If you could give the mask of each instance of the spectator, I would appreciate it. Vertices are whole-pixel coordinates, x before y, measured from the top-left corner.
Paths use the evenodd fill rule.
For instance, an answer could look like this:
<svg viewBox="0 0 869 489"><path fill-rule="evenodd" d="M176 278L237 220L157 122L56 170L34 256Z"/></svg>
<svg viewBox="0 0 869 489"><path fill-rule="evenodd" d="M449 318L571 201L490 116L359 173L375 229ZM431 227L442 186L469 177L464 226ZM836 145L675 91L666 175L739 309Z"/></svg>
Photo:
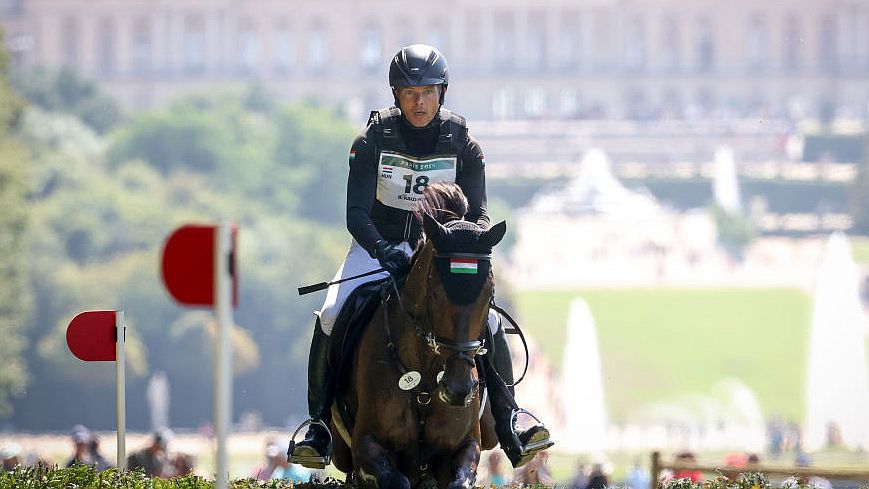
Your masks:
<svg viewBox="0 0 869 489"><path fill-rule="evenodd" d="M548 453L545 451L541 451L527 464L516 469L514 475L514 483L533 486L540 484L550 486L552 485L552 477L547 465L548 459Z"/></svg>
<svg viewBox="0 0 869 489"><path fill-rule="evenodd" d="M651 478L649 473L639 460L639 458L636 458L627 476L626 482L629 489L649 489L651 486Z"/></svg>
<svg viewBox="0 0 869 489"><path fill-rule="evenodd" d="M100 442L99 438L95 433L91 433L89 448L92 462L97 471L103 471L112 467L112 466L100 452Z"/></svg>
<svg viewBox="0 0 869 489"><path fill-rule="evenodd" d="M687 478L696 483L702 482L703 478L702 474L700 471L688 469L680 469L675 472L674 479ZM677 462L688 464L695 464L696 460L692 451L684 451L677 454L676 458Z"/></svg>
<svg viewBox="0 0 869 489"><path fill-rule="evenodd" d="M584 459L578 459L576 467L576 471L573 477L568 484L568 489L584 489L587 487L589 479L589 466Z"/></svg>
<svg viewBox="0 0 869 489"><path fill-rule="evenodd" d="M93 457L91 451L91 431L83 425L79 424L74 426L71 431L71 439L74 445L74 452L72 456L66 463L66 467L71 467L77 464L94 464Z"/></svg>
<svg viewBox="0 0 869 489"><path fill-rule="evenodd" d="M276 468L280 466L281 459L285 458L282 453L282 451L276 442L272 438L267 438L264 451L265 459L262 465L255 467L251 475L251 478L261 481L270 480Z"/></svg>
<svg viewBox="0 0 869 489"><path fill-rule="evenodd" d="M312 474L310 473L299 465L291 463L287 460L287 457L282 454L278 458L279 462L272 475L272 480L280 480L291 481L295 483L302 483L312 481Z"/></svg>
<svg viewBox="0 0 869 489"><path fill-rule="evenodd" d="M0 458L2 458L2 471L12 471L15 467L21 463L21 456L22 450L19 444L12 442L0 448Z"/></svg>
<svg viewBox="0 0 869 489"><path fill-rule="evenodd" d="M193 456L185 453L177 453L172 457L170 465L172 471L171 476L185 476L193 473L195 464L195 460Z"/></svg>
<svg viewBox="0 0 869 489"><path fill-rule="evenodd" d="M607 474L604 467L604 463L597 462L592 465L592 469L590 474L588 483L585 489L604 489L609 486L609 482Z"/></svg>
<svg viewBox="0 0 869 489"><path fill-rule="evenodd" d="M172 435L171 431L167 429L153 433L150 445L133 453L128 457L127 464L129 470L142 469L146 475L161 477L171 473L169 469L166 454L169 442L171 441Z"/></svg>
<svg viewBox="0 0 869 489"><path fill-rule="evenodd" d="M507 480L501 464L502 456L500 451L493 450L488 453L487 460L488 480L490 484L500 487L506 484Z"/></svg>

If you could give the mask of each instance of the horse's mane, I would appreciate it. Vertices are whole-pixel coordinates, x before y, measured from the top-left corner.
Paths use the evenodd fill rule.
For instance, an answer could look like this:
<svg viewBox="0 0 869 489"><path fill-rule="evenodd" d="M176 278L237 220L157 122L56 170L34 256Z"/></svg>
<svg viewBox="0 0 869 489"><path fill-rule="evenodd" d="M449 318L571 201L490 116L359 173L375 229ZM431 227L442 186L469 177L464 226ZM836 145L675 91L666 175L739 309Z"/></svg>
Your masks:
<svg viewBox="0 0 869 489"><path fill-rule="evenodd" d="M468 202L461 188L454 183L438 182L426 187L414 212L414 217L421 225L423 221L423 215L427 213L440 223L445 224L451 221L463 219L469 208ZM415 255L425 243L424 234L415 245Z"/></svg>

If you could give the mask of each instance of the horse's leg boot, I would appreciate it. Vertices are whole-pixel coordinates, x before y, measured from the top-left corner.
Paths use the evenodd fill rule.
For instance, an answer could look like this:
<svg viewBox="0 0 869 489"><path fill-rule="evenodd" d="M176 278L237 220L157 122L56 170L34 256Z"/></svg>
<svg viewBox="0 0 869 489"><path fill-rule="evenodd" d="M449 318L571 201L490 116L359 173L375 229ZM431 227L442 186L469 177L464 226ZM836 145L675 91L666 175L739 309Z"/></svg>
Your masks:
<svg viewBox="0 0 869 489"><path fill-rule="evenodd" d="M304 439L297 443L291 439L288 451L288 461L308 468L322 469L331 462L333 446L332 436L328 427L331 420L331 413L330 409L333 397L334 381L331 377L328 361L329 342L331 338L323 332L318 319L315 327L309 356L308 377L308 407L311 418L296 430L296 434L302 428L307 425L308 429Z"/></svg>
<svg viewBox="0 0 869 489"><path fill-rule="evenodd" d="M514 399L512 390L505 382L506 378L512 385L513 375L511 357L504 329L499 329L493 337L493 353L491 362L481 362L488 366L487 379L492 411L495 421L496 432L501 446L514 468L520 467L528 463L539 452L553 446L549 431L534 415L523 409L519 408ZM516 429L516 416L521 413L530 416L536 423L525 429Z"/></svg>

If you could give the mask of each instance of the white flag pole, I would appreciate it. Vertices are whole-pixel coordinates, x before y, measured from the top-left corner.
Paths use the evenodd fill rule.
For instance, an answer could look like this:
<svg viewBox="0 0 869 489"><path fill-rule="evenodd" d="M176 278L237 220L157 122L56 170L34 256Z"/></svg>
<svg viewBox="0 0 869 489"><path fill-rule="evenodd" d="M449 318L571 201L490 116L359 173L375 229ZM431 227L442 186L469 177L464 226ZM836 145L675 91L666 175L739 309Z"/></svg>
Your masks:
<svg viewBox="0 0 869 489"><path fill-rule="evenodd" d="M117 406L117 468L122 471L126 469L125 443L125 328L125 314L123 310L116 311L115 317L116 321L116 384Z"/></svg>
<svg viewBox="0 0 869 489"><path fill-rule="evenodd" d="M232 389L230 336L232 321L232 278L229 270L231 246L230 224L222 220L217 229L215 240L215 312L217 323L217 329L215 355L215 431L217 439L216 470L216 489L228 489L227 441L231 420L231 395Z"/></svg>

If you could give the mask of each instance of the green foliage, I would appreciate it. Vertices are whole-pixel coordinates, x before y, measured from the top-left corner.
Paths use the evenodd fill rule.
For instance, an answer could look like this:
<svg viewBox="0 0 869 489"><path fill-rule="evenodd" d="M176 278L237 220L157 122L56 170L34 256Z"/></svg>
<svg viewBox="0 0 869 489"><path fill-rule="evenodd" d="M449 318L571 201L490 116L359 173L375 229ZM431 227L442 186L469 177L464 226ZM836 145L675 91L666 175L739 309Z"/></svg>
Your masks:
<svg viewBox="0 0 869 489"><path fill-rule="evenodd" d="M197 475L188 475L166 479L146 476L141 470L129 471L120 471L114 468L99 472L89 465L78 465L68 468L39 464L31 467L18 466L10 472L0 472L0 489L67 489L71 488L120 489L214 489L215 483ZM297 483L281 480L258 481L253 479L238 479L230 481L229 488L234 489L334 489L348 487L342 482L332 479L314 483Z"/></svg>
<svg viewBox="0 0 869 489"><path fill-rule="evenodd" d="M309 104L283 108L277 115L278 140L273 157L276 164L274 185L279 186L289 185L298 190L299 210L304 217L314 220L338 224L343 221L346 202L346 179L349 149L353 138L353 129L334 112L330 112ZM340 145L329 143L337 139L346 143ZM277 193L281 190L275 186L269 190Z"/></svg>
<svg viewBox="0 0 869 489"><path fill-rule="evenodd" d="M585 289L574 290L518 292L516 296L520 325L538 340L543 351L556 368L560 368L564 353L569 305L575 298L582 298L587 302L595 321L605 386L605 398L609 415L616 421L627 419L636 408L658 402L682 399L694 392L708 393L713 385L726 377L737 377L756 393L763 412L768 415L777 414L793 420L803 419L803 405L793 399L803 399L805 364L811 313L811 298L799 290L779 289L646 289L624 290Z"/></svg>
<svg viewBox="0 0 869 489"><path fill-rule="evenodd" d="M734 214L729 212L717 205L710 205L709 210L717 227L718 237L718 241L730 255L737 257L741 257L745 248L759 233L751 221L747 216L740 214Z"/></svg>
<svg viewBox="0 0 869 489"><path fill-rule="evenodd" d="M239 224L240 301L232 337L237 391L235 411L257 410L270 424L282 424L289 413L303 411L306 351L312 325L311 313L323 297L298 298L295 287L331 277L349 242L343 226L306 219L319 213L308 205L327 207L332 198L343 211L343 195L331 196L313 193L312 186L322 190L317 178L344 184L346 155L353 133L331 111L321 108L271 108L242 90L180 100L166 109L142 113L106 137L71 116L30 108L22 119L20 137L34 156L26 172L32 183L26 208L31 230L25 257L17 262L29 265L34 308L26 338L33 347L24 352L34 379L27 396L16 402L15 425L35 429L65 429L79 421L103 429L110 428L114 382L112 369L103 364L85 364L70 356L63 333L71 317L82 310L124 308L128 325L129 427L147 429L144 393L150 371L165 370L173 392L184 392L184 401L173 405L172 422L183 427L203 423L211 409L213 322L207 312L183 310L171 302L161 284L158 267L161 245L171 231L182 223L230 220ZM273 159L280 125L301 127L310 122L312 127L291 135L295 144L282 143L285 149L316 148L299 152L305 157L291 165ZM60 411L51 408L68 397L81 400ZM340 165L315 159L341 154ZM322 165L322 173L309 171L313 165ZM312 205L303 201L308 196L318 199Z"/></svg>
<svg viewBox="0 0 869 489"><path fill-rule="evenodd" d="M16 86L29 102L47 111L64 113L72 115L79 119L99 133L106 133L122 121L121 108L117 101L105 93L101 92L94 81L85 79L67 67L52 71L40 68L30 73L19 76L15 81Z"/></svg>
<svg viewBox="0 0 869 489"><path fill-rule="evenodd" d="M29 292L27 286L26 251L26 234L29 222L26 196L29 191L26 170L28 163L28 155L11 133L19 121L23 105L21 100L11 88L7 80L8 56L5 49L0 48L0 134L0 339L0 415L8 413L10 396L20 393L26 384L27 374L22 355L25 344L24 328L29 314Z"/></svg>

